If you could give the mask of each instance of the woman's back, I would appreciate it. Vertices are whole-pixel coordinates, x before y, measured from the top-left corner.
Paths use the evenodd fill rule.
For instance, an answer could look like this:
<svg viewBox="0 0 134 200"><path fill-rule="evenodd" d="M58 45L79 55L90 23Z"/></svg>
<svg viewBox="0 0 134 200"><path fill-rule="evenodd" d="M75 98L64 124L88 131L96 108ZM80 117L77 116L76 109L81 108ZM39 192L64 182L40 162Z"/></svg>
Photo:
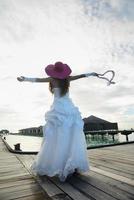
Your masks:
<svg viewBox="0 0 134 200"><path fill-rule="evenodd" d="M54 92L53 88L57 88L61 89L59 90L60 92L60 96L63 96L67 94L69 90L70 83L69 79L63 79L51 78L49 84L49 88L52 93L54 93Z"/></svg>

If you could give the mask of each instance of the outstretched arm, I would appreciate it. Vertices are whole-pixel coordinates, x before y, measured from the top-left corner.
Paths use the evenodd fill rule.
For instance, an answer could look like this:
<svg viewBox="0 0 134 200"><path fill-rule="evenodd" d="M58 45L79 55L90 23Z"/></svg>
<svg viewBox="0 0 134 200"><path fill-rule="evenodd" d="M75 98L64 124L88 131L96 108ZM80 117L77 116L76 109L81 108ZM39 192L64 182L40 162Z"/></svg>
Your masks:
<svg viewBox="0 0 134 200"><path fill-rule="evenodd" d="M98 76L98 74L94 72L90 73L82 74L74 76L69 76L69 80L71 81L76 80L78 79L87 77L92 76Z"/></svg>
<svg viewBox="0 0 134 200"><path fill-rule="evenodd" d="M30 82L49 82L51 78L50 77L44 78L30 78L22 76L18 77L17 76L17 80L21 82L25 81Z"/></svg>

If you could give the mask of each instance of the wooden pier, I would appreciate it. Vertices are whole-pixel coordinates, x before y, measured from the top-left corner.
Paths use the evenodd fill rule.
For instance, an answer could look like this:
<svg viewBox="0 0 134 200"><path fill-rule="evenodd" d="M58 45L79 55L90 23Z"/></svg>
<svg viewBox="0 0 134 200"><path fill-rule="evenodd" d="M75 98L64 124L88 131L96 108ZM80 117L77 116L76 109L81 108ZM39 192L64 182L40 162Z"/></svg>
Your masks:
<svg viewBox="0 0 134 200"><path fill-rule="evenodd" d="M74 175L68 178L66 182L62 183L56 178L49 178L45 176L41 177L35 176L31 173L30 168L32 162L36 155L32 155L14 154L9 152L0 137L0 200L45 200L49 199L56 200L134 200L134 158L133 154L134 148L134 144L123 145L119 146L108 147L88 150L88 154L90 162L91 168L88 173Z"/></svg>

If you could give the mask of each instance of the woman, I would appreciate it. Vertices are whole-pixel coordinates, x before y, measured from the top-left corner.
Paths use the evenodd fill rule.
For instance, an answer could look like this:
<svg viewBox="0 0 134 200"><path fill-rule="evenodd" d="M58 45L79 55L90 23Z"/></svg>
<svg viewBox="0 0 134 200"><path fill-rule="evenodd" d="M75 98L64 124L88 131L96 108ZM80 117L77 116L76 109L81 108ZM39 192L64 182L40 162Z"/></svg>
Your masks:
<svg viewBox="0 0 134 200"><path fill-rule="evenodd" d="M71 81L86 77L91 75L96 76L98 75L95 73L76 75L78 76L70 76L71 72L70 67L66 64L61 63L63 62L57 62L53 65L49 65L45 68L46 74L50 77L44 78L29 78L21 76L21 77L16 78L20 81L41 82L45 82L49 83L50 90L54 95L54 100L52 105L49 111L45 115L46 124L43 128L43 134L45 138L40 150L32 166L33 171L40 175L47 175L51 177L57 175L61 181L65 181L68 175L73 173L77 171L78 172L85 172L89 170L89 166L86 149L86 143L84 134L83 129L84 124L80 113L77 107L73 103L69 96L69 87Z"/></svg>

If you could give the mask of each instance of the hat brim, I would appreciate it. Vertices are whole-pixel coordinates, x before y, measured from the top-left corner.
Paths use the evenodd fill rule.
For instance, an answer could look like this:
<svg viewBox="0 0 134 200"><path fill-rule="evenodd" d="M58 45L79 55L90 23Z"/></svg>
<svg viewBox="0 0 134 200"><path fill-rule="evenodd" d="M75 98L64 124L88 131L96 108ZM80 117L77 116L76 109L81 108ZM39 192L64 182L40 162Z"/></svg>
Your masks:
<svg viewBox="0 0 134 200"><path fill-rule="evenodd" d="M58 72L54 70L55 65L51 65L53 64L49 65L45 68L45 70L46 74L51 77L60 79L64 79L68 77L71 73L72 72L70 68L67 64L62 64L64 65L63 70L62 72Z"/></svg>

